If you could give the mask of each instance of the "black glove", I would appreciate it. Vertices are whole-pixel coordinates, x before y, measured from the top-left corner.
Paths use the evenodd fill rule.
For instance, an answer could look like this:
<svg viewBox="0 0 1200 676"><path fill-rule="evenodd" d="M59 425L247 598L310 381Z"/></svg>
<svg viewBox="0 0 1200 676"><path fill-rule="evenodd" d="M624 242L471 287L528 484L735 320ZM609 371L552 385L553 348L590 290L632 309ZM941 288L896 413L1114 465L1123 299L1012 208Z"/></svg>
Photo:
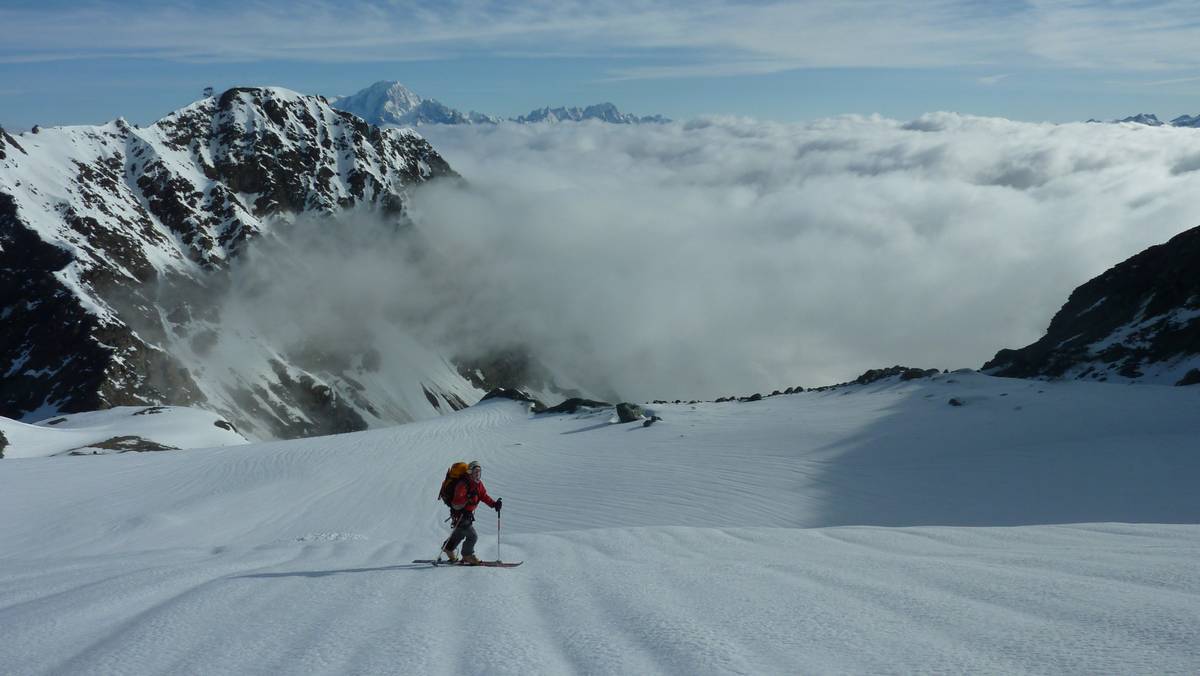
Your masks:
<svg viewBox="0 0 1200 676"><path fill-rule="evenodd" d="M494 509L498 512L501 510L502 506L502 498L498 498L497 500L496 498Z"/></svg>

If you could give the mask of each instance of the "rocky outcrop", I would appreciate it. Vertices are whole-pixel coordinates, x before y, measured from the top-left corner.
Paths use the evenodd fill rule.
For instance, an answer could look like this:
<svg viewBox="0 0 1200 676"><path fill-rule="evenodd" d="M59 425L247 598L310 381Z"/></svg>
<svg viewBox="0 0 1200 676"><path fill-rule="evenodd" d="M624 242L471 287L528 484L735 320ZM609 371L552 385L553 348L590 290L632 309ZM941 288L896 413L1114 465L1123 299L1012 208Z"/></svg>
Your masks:
<svg viewBox="0 0 1200 676"><path fill-rule="evenodd" d="M616 412L619 422L626 423L643 419L644 410L641 406L631 403L625 402L616 404Z"/></svg>
<svg viewBox="0 0 1200 676"><path fill-rule="evenodd" d="M181 450L176 447L167 445L135 435L127 435L114 437L76 449L68 451L67 455L97 455L101 451L116 453L141 452L151 452Z"/></svg>
<svg viewBox="0 0 1200 676"><path fill-rule="evenodd" d="M881 369L871 369L865 372L853 381L856 384L869 384L890 377L898 376L901 381L930 377L939 373L938 369L922 369L897 365L892 367Z"/></svg>
<svg viewBox="0 0 1200 676"><path fill-rule="evenodd" d="M507 399L515 401L526 402L530 405L530 409L536 413L543 412L546 408L543 403L526 392L513 388L495 388L483 396L480 400L480 402L496 399Z"/></svg>
<svg viewBox="0 0 1200 676"><path fill-rule="evenodd" d="M581 409L607 408L613 406L610 403L582 398L576 397L572 397L555 406L547 408L541 412L549 414L564 413L571 414L576 413Z"/></svg>
<svg viewBox="0 0 1200 676"><path fill-rule="evenodd" d="M1145 381L1184 384L1190 382L1186 374L1200 365L1200 275L1200 228L1193 228L1160 245L1154 246L1117 265L1074 290L1041 339L1021 349L1002 349L982 368L988 374L1007 377Z"/></svg>

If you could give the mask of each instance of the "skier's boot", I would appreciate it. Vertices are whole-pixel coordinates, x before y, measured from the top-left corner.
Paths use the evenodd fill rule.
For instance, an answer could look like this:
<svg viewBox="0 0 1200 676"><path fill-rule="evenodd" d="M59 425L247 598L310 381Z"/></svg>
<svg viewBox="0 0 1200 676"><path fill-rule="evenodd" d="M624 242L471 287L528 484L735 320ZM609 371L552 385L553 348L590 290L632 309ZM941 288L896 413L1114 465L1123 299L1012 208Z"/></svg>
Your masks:
<svg viewBox="0 0 1200 676"><path fill-rule="evenodd" d="M445 554L449 562L453 563L458 562L459 558L453 549L443 549L441 553Z"/></svg>
<svg viewBox="0 0 1200 676"><path fill-rule="evenodd" d="M479 564L480 560L477 556L472 553L463 555L462 560L462 564Z"/></svg>

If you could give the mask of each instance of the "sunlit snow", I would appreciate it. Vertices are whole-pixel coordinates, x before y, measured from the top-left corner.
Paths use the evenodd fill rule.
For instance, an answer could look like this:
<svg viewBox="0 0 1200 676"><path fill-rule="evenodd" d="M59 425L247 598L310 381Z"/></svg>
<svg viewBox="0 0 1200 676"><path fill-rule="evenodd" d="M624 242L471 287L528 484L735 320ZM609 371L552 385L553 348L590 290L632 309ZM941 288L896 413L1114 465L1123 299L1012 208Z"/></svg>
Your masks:
<svg viewBox="0 0 1200 676"><path fill-rule="evenodd" d="M656 406L656 424L612 424L612 409L573 415L532 416L516 401L492 401L436 419L388 429L286 442L157 453L0 460L0 666L12 674L382 674L636 674L959 673L1180 674L1200 671L1200 525L1198 388L1083 383L1045 383L952 372L929 380L897 381L767 398L761 402ZM447 531L436 487L450 461L480 459L488 492L504 499L503 521L481 506L479 555L523 562L519 569L433 568L410 561L433 556Z"/></svg>

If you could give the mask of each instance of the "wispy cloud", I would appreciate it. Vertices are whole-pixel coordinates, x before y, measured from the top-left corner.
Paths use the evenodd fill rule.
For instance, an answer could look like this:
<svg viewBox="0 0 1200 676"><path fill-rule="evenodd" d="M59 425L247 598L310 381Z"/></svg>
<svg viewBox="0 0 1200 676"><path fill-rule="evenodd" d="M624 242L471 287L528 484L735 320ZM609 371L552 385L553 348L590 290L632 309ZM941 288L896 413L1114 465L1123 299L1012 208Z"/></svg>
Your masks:
<svg viewBox="0 0 1200 676"><path fill-rule="evenodd" d="M1200 56L1194 48L1200 40L1200 5L1190 0L1150 0L1134 2L1118 2L1071 0L1033 0L1029 5L1026 40L1029 53L1050 63L1063 66L1117 70L1168 70L1180 68L1194 68L1200 64Z"/></svg>
<svg viewBox="0 0 1200 676"><path fill-rule="evenodd" d="M1193 76L1191 77L1185 77L1141 82L1135 83L1142 86L1151 87L1165 86L1179 84L1185 84L1200 81L1200 76Z"/></svg>
<svg viewBox="0 0 1200 676"><path fill-rule="evenodd" d="M968 0L931 0L916 5L898 0L847 0L842 3L630 0L538 0L520 3L451 1L437 3L375 0L279 2L268 0L254 3L115 3L0 9L0 61L12 63L103 56L131 56L182 61L231 61L282 60L333 62L422 59L510 53L555 53L645 57L643 62L614 68L613 79L730 75L818 67L944 67L974 64L1013 67L1030 64L1126 70L1158 70L1200 66L1200 55L1191 47L1200 40L1200 4L1177 0L1125 3L1041 0L1002 6Z"/></svg>
<svg viewBox="0 0 1200 676"><path fill-rule="evenodd" d="M980 84L987 86L995 85L1011 76L1011 74L1006 73L1004 74L998 74L980 77L975 80Z"/></svg>

